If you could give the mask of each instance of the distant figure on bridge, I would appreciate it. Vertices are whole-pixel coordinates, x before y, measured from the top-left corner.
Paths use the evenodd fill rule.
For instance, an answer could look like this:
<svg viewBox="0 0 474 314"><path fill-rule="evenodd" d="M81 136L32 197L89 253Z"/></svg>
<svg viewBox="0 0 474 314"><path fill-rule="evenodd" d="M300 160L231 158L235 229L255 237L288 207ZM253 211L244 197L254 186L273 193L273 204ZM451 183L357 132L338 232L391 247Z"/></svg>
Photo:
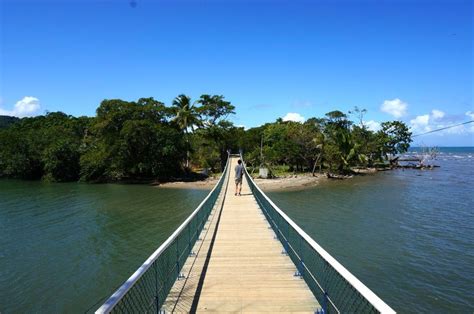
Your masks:
<svg viewBox="0 0 474 314"><path fill-rule="evenodd" d="M236 186L235 195L241 195L242 184L243 174L244 169L243 168L242 162L239 158L238 163L235 168L235 182Z"/></svg>

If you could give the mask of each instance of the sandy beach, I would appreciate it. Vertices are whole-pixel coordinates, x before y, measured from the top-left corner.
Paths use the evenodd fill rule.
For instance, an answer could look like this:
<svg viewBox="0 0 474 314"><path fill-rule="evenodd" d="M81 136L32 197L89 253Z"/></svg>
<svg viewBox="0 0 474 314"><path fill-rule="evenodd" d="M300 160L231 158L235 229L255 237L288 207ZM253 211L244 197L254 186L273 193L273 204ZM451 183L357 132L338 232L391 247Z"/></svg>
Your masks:
<svg viewBox="0 0 474 314"><path fill-rule="evenodd" d="M286 189L302 189L307 187L316 185L324 181L328 180L325 174L317 174L315 177L310 174L299 174L297 175L288 175L288 176L269 179L254 178L255 181L260 188L265 191L272 191ZM218 181L218 178L209 178L203 181L187 182L171 182L158 185L159 188L173 188L196 189L212 189Z"/></svg>

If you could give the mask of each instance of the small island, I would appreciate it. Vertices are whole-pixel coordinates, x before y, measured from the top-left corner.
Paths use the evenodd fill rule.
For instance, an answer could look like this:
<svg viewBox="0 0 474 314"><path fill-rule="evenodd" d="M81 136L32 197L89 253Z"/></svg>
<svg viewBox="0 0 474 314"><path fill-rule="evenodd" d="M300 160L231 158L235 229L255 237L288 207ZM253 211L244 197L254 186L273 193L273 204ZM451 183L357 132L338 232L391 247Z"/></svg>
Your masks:
<svg viewBox="0 0 474 314"><path fill-rule="evenodd" d="M286 186L310 185L322 177L342 178L379 168L384 169L390 166L390 157L407 151L412 138L407 125L399 121L382 122L380 130L371 130L364 122L365 109L355 108L347 113L335 110L319 118L313 117L303 122L285 121L280 118L274 122L247 129L235 125L227 119L235 112L235 107L221 95L210 95L204 94L196 101L185 95L178 95L169 106L152 98L141 98L136 101L126 101L118 99L104 100L97 109L95 117L74 117L61 112L50 112L36 117L17 119L2 115L0 133L0 177L59 182L75 181L102 182L147 183L158 185L164 183L201 181L188 186L206 188L215 183L212 178L223 169L229 151L238 152L243 151L245 161L252 175L258 177L259 169L265 169L266 177L291 178L285 185L275 181L269 185ZM179 184L167 184L167 186L179 186Z"/></svg>

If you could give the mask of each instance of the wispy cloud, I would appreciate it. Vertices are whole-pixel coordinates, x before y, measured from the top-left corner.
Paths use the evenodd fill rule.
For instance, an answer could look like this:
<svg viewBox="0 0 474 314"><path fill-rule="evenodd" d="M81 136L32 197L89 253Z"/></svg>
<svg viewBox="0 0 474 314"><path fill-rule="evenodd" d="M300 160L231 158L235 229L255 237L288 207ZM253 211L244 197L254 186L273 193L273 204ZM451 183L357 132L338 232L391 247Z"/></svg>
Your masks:
<svg viewBox="0 0 474 314"><path fill-rule="evenodd" d="M27 96L15 103L13 110L5 110L1 108L0 109L0 115L4 115L22 117L33 116L37 114L40 109L40 102L38 98L29 96Z"/></svg>
<svg viewBox="0 0 474 314"><path fill-rule="evenodd" d="M460 123L465 122L465 117L467 116L472 118L471 115L474 116L474 113L469 111L464 115L448 115L444 112L440 110L434 109L429 113L417 116L413 119L410 120L409 124L411 131L415 134L423 133L452 126ZM474 127L471 125L461 125L443 130L433 133L433 135L461 134L474 133Z"/></svg>
<svg viewBox="0 0 474 314"><path fill-rule="evenodd" d="M435 118L435 120L443 118L445 115L445 113L443 111L435 109L433 109L431 114L434 120Z"/></svg>
<svg viewBox="0 0 474 314"><path fill-rule="evenodd" d="M380 109L381 111L389 114L393 116L398 119L406 115L407 113L408 104L398 98L391 100L385 100L381 106Z"/></svg>
<svg viewBox="0 0 474 314"><path fill-rule="evenodd" d="M285 121L303 122L306 120L303 116L298 113L290 113L292 112L288 113L282 118L284 122Z"/></svg>

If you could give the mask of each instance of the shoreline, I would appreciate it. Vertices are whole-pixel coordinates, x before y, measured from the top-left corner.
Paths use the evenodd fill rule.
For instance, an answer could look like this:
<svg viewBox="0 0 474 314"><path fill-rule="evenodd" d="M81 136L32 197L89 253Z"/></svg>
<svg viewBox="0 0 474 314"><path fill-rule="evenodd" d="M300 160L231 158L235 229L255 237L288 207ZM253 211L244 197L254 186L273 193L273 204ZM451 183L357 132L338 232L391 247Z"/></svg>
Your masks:
<svg viewBox="0 0 474 314"><path fill-rule="evenodd" d="M340 178L336 176L329 178L327 173L318 173L314 176L310 173L289 174L284 176L268 179L253 177L255 182L263 191L267 192L289 190L301 190L335 180L345 180L360 176L377 174L380 171L387 171L388 169L363 168L359 169L353 169L353 175ZM217 183L219 179L218 177L210 177L206 179L198 181L179 181L159 183L155 186L159 188L176 189L192 189L211 190Z"/></svg>
<svg viewBox="0 0 474 314"><path fill-rule="evenodd" d="M253 178L255 182L263 191L278 191L290 189L292 190L297 189L303 189L317 185L323 182L330 181L325 174L317 174L313 176L309 174L303 174L291 175L270 179ZM159 188L186 189L212 189L218 181L218 178L209 178L205 180L190 182L186 182L180 181L163 183L156 186Z"/></svg>

